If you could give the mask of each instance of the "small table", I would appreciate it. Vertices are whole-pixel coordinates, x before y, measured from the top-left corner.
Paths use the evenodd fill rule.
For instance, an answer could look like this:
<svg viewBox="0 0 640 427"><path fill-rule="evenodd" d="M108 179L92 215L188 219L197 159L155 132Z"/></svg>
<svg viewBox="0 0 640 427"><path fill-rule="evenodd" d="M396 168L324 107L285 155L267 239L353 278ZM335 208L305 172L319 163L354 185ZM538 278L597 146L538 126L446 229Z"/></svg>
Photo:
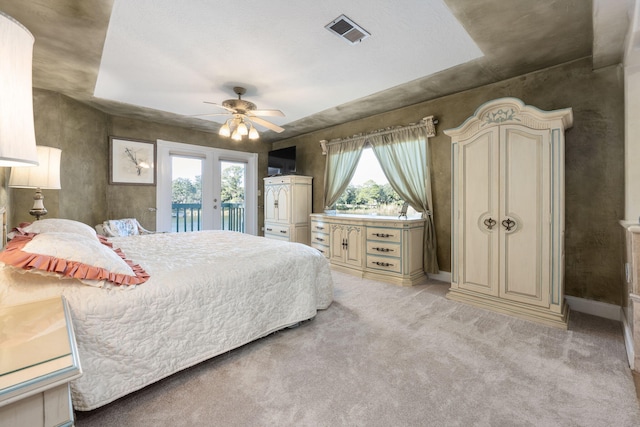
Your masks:
<svg viewBox="0 0 640 427"><path fill-rule="evenodd" d="M74 422L69 383L82 375L68 304L63 296L19 305L0 307L0 427L18 426L35 427L72 426Z"/></svg>

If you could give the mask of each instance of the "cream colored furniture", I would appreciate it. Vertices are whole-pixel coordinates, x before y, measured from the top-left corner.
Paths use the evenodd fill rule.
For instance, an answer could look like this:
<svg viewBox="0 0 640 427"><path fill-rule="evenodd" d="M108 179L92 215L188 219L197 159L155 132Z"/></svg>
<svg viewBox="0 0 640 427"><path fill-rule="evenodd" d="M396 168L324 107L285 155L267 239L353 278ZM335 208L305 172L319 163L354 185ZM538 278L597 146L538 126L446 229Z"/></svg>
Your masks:
<svg viewBox="0 0 640 427"><path fill-rule="evenodd" d="M0 307L0 335L3 339L0 343L0 427L24 426L29 427L72 426L74 421L69 386L69 382L82 375L68 306L64 298L59 297L15 306Z"/></svg>
<svg viewBox="0 0 640 427"><path fill-rule="evenodd" d="M264 179L265 188L264 193L264 235L268 238L308 244L310 243L310 230L309 217L312 207L312 177L292 175L285 176L269 177Z"/></svg>
<svg viewBox="0 0 640 427"><path fill-rule="evenodd" d="M401 285L414 285L426 279L423 269L423 240L425 219L400 219L392 217L379 217L367 216L311 214L311 246L317 249L328 258L333 268L337 270L365 277Z"/></svg>
<svg viewBox="0 0 640 427"><path fill-rule="evenodd" d="M503 98L486 103L458 128L444 131L452 140L452 285L447 296L452 299L555 326L566 328L568 319L568 306L565 302L563 284L564 238L564 131L572 125L572 110L568 109L545 112L524 104L516 98Z"/></svg>

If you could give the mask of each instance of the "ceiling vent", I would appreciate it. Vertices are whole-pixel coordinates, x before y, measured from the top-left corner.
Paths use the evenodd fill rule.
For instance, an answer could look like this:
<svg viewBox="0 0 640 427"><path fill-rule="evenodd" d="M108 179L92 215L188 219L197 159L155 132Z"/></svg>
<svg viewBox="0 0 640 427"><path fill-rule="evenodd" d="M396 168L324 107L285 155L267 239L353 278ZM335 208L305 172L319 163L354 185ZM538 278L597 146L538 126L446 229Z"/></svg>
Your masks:
<svg viewBox="0 0 640 427"><path fill-rule="evenodd" d="M371 34L343 14L324 27L335 34L350 44L355 44L359 43L364 39L370 36Z"/></svg>

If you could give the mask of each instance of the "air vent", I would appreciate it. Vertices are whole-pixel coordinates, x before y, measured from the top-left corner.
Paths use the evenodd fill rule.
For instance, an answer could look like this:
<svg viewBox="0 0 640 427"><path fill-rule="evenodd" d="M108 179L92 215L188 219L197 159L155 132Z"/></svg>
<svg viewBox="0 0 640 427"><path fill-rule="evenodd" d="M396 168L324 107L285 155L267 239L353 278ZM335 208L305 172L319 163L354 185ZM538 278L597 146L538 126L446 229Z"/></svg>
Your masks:
<svg viewBox="0 0 640 427"><path fill-rule="evenodd" d="M368 32L343 14L330 23L325 26L326 29L335 34L344 40L351 44L355 44L359 43L364 39L370 36Z"/></svg>

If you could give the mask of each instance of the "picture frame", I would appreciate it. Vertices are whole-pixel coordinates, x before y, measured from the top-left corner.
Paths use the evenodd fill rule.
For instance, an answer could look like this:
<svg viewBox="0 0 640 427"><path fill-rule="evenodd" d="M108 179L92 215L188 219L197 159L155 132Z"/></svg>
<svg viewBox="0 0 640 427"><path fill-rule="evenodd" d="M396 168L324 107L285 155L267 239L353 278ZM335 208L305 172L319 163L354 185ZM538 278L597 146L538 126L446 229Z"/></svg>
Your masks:
<svg viewBox="0 0 640 427"><path fill-rule="evenodd" d="M152 141L139 140L109 136L110 162L110 171L109 184L124 185L156 185L156 143Z"/></svg>

